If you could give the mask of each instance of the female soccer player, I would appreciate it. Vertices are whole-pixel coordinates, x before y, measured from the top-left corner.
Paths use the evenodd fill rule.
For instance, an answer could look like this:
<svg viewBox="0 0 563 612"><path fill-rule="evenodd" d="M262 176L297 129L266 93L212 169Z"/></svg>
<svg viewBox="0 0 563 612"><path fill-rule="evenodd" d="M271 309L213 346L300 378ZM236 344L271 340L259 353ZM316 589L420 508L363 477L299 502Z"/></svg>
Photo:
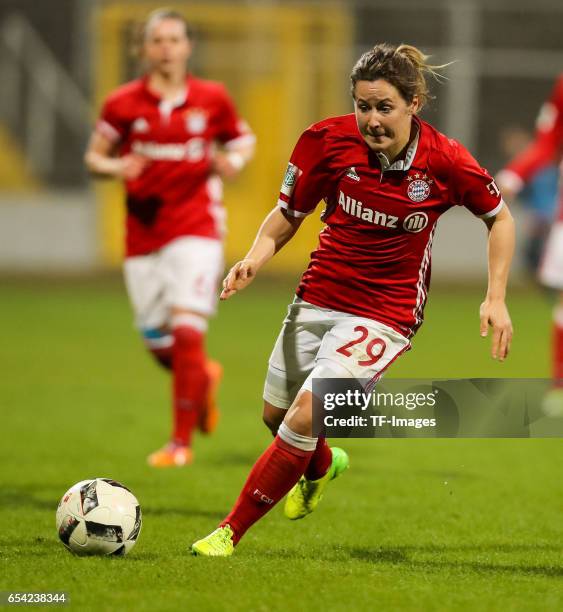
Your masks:
<svg viewBox="0 0 563 612"><path fill-rule="evenodd" d="M350 74L355 114L326 119L304 131L296 146L283 182L277 207L266 217L246 258L234 265L225 280L221 297L226 300L253 281L258 270L291 239L305 216L311 213L322 198L326 201L319 244L300 283L271 356L264 390L264 419L276 436L273 442L255 464L234 507L213 533L192 545L192 553L207 556L228 556L247 530L289 492L284 512L289 519L300 519L315 509L328 482L349 466L345 451L329 448L323 438L312 438L312 378L352 378L377 380L395 359L410 348L410 339L421 324L430 278L430 250L438 217L453 205L462 205L484 221L489 229L489 286L480 311L480 334L486 337L489 324L493 329L492 357L503 360L508 354L512 333L510 318L505 304L505 291L514 242L514 223L491 177L458 142L446 137L416 116L428 97L425 73L436 74L421 51L411 46L379 44L360 58Z"/></svg>
<svg viewBox="0 0 563 612"><path fill-rule="evenodd" d="M538 117L535 138L525 150L514 159L498 174L497 179L503 194L509 201L542 169L552 162L561 163L563 153L563 72L558 78L549 98L542 107ZM558 301L553 314L553 333L552 370L555 392L547 398L546 408L555 410L560 414L563 403L563 182L560 183L558 210L545 246L539 270L539 279L546 286L558 291ZM560 181L563 179L563 164L560 168Z"/></svg>
<svg viewBox="0 0 563 612"><path fill-rule="evenodd" d="M223 85L199 79L187 73L187 63L193 49L185 19L178 13L164 9L152 13L147 20L142 37L142 56L147 69L145 76L121 86L107 98L85 156L86 165L94 175L124 179L127 196L127 233L124 272L128 294L145 344L162 365L172 370L174 425L170 443L148 457L149 464L156 467L181 466L192 461L191 436L196 424L204 433L214 429L218 417L213 396L221 374L221 365L207 361L204 344L207 320L216 307L216 287L223 268L222 239L224 231L221 177L234 177L252 156L254 137L240 119Z"/></svg>

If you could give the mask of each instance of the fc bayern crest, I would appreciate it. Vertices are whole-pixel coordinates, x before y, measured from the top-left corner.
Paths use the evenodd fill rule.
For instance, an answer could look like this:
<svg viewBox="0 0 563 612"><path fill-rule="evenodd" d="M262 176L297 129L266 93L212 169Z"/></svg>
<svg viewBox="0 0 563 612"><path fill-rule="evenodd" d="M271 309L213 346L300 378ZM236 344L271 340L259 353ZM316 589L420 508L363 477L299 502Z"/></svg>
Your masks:
<svg viewBox="0 0 563 612"><path fill-rule="evenodd" d="M417 179L410 182L407 190L407 194L410 199L415 202L421 202L425 200L429 197L430 193L430 187L429 183L425 180Z"/></svg>
<svg viewBox="0 0 563 612"><path fill-rule="evenodd" d="M187 131L193 134L200 134L206 130L207 124L207 116L205 111L195 110L190 110L185 115L185 123Z"/></svg>

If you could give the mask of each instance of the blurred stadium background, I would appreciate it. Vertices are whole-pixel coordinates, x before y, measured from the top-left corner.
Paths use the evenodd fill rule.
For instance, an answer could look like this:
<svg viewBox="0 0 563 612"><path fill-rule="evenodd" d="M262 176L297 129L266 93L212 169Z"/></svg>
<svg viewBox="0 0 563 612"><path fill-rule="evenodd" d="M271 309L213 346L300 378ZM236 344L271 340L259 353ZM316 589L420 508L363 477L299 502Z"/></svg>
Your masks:
<svg viewBox="0 0 563 612"><path fill-rule="evenodd" d="M208 350L226 366L220 398L223 415L216 436L196 439L197 462L188 469L157 474L145 464L145 456L166 438L169 417L167 379L143 351L133 325L120 275L123 206L118 183L90 181L82 165L83 151L103 97L137 70L129 50L136 21L161 4L155 1L49 0L0 0L0 310L3 326L0 354L0 465L0 590L66 590L81 610L288 610L288 604L298 610L562 610L560 440L433 440L344 441L353 458L353 468L315 518L295 528L277 510L254 528L230 564L200 564L186 555L187 546L224 516L256 456L271 439L259 418L265 363L297 275L315 244L320 221L309 218L297 236L246 293L222 306L210 329ZM492 173L504 164L503 135L508 128L529 130L563 63L562 0L459 0L225 1L169 2L188 16L196 32L193 72L225 82L258 137L257 157L225 194L229 215L228 260L245 252L263 216L274 204L292 145L305 126L327 115L352 111L347 76L355 59L377 41L409 42L432 54L437 63L457 60L448 70L450 80L433 88L437 98L423 114L440 129L460 139ZM485 227L465 210L450 210L440 222L433 261L434 289L415 348L394 366L391 377L549 377L550 304L526 272L522 248L514 266L509 303L516 331L512 354L506 363L494 363L478 331L477 313L486 278ZM112 477L130 486L142 503L146 523L131 562L116 564L98 558L76 563L56 541L53 518L57 500L70 484L94 475ZM529 212L515 205L519 233L526 234Z"/></svg>
<svg viewBox="0 0 563 612"><path fill-rule="evenodd" d="M439 128L462 141L491 172L496 172L506 159L501 144L503 130L509 127L530 128L539 107L563 65L563 39L561 35L562 3L558 0L427 0L423 6L416 0L358 0L342 2L204 1L169 3L184 12L195 28L197 46L191 67L196 74L225 82L258 137L258 154L241 179L228 187L226 199L230 222L228 257L231 261L244 252L265 212L274 204L285 165L295 139L307 125L327 115L351 111L347 77L354 60L376 41L409 42L432 54L437 63L457 60L448 70L450 81L432 88L437 98L423 114ZM160 3L140 0L0 0L0 192L0 273L81 273L116 268L121 258L122 208L118 183L92 183L83 169L82 154L102 99L115 86L133 76L138 68L129 53L135 24ZM481 279L485 272L484 229L462 210L451 211L442 219L434 252L434 279ZM311 219L291 247L269 266L270 272L295 272L302 269L319 224ZM524 268L519 258L514 267L513 281L524 280ZM526 213L515 208L520 228L526 224Z"/></svg>

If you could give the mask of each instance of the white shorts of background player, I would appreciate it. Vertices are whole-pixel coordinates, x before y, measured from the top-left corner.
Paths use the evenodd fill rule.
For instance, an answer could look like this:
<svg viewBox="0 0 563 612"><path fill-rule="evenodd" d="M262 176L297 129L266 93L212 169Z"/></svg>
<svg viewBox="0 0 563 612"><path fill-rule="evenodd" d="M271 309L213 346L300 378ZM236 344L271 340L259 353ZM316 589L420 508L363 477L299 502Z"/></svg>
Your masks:
<svg viewBox="0 0 563 612"><path fill-rule="evenodd" d="M221 241L200 237L190 236L176 239L159 250L146 255L129 257L124 261L124 272L126 287L134 313L136 326L142 330L157 329L170 324L171 307L176 307L192 311L206 318L215 313L218 296L218 285L224 269L223 248Z"/></svg>

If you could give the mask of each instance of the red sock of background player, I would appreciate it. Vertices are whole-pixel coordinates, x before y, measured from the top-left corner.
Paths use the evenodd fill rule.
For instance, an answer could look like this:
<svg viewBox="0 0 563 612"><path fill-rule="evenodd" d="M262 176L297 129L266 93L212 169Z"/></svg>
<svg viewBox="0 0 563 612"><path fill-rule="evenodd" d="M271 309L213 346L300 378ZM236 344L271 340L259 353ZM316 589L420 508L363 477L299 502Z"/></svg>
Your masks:
<svg viewBox="0 0 563 612"><path fill-rule="evenodd" d="M316 439L297 434L282 423L274 440L254 465L240 494L231 512L219 525L223 526L229 523L234 533L233 541L236 544L248 529L274 507L276 503L282 499L297 482L307 467L316 444Z"/></svg>
<svg viewBox="0 0 563 612"><path fill-rule="evenodd" d="M330 447L326 444L326 439L321 437L322 438L318 438L316 448L312 456L308 466L304 473L305 478L309 480L317 480L321 478L326 474L330 467L332 462L332 453Z"/></svg>
<svg viewBox="0 0 563 612"><path fill-rule="evenodd" d="M199 412L206 399L209 382L206 366L206 355L204 345L205 336L204 332L186 323L188 315L184 315L176 320L173 330L174 339L172 364L173 368L173 400L174 426L172 439L176 444L190 446L193 432L198 420Z"/></svg>
<svg viewBox="0 0 563 612"><path fill-rule="evenodd" d="M554 381L554 385L559 388L563 388L563 307L558 306L555 311L554 315L552 336L553 354L552 374Z"/></svg>

